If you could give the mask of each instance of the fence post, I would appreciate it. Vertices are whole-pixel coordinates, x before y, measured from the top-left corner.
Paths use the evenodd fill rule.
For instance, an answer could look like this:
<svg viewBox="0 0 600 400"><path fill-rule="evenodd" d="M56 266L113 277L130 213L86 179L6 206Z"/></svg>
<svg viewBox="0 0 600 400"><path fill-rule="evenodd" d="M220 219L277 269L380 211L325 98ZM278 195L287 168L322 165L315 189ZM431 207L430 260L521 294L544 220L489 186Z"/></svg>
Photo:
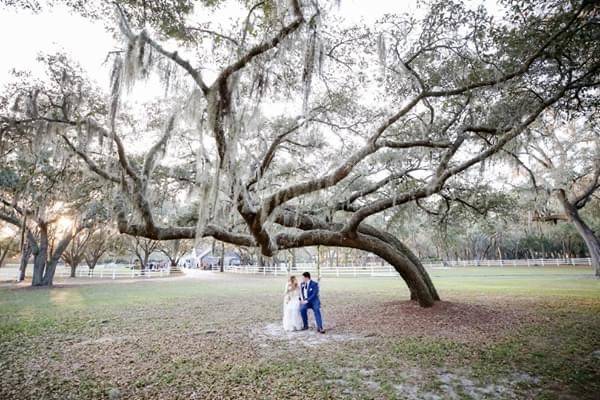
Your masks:
<svg viewBox="0 0 600 400"><path fill-rule="evenodd" d="M113 267L112 276L113 281L116 277L115 269Z"/></svg>
<svg viewBox="0 0 600 400"><path fill-rule="evenodd" d="M104 277L103 276L103 269L102 267L100 274L100 278Z"/></svg>

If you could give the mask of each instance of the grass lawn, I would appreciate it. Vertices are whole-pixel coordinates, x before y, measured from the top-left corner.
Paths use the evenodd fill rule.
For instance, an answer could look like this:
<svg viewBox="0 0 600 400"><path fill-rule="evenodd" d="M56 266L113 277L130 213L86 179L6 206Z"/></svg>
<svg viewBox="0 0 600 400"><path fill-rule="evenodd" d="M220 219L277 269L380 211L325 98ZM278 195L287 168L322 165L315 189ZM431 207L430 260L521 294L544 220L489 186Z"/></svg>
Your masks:
<svg viewBox="0 0 600 400"><path fill-rule="evenodd" d="M279 325L284 277L245 276L216 273L197 278L182 277L119 282L64 278L52 289L36 289L10 283L0 284L0 399L164 399L283 398L314 399L340 398L389 399L600 399L600 280L594 279L589 268L493 268L483 267L430 270L433 279L444 301L424 310L406 300L409 294L400 278L325 278L321 283L323 310L327 334L321 336L312 331L285 335Z"/></svg>

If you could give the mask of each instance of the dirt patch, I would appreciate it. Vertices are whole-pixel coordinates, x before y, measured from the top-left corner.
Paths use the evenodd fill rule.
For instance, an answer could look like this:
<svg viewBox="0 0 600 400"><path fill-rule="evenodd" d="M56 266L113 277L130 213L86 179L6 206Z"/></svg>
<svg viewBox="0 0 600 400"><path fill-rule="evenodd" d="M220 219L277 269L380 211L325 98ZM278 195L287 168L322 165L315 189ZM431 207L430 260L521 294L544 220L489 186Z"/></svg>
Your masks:
<svg viewBox="0 0 600 400"><path fill-rule="evenodd" d="M285 331L280 323L270 323L259 329L252 330L252 337L258 342L260 347L269 347L271 342L286 342L292 346L301 345L299 346L313 347L335 343L340 343L364 339L356 335L344 334L336 333L329 331L324 334L322 334L313 329L302 331L289 332Z"/></svg>
<svg viewBox="0 0 600 400"><path fill-rule="evenodd" d="M476 400L483 399L510 399L519 397L516 389L518 386L525 385L537 384L539 380L526 373L515 373L511 375L497 379L492 383L479 382L470 377L468 373L443 371L439 371L438 380L441 384L440 389L445 394L447 399L460 399L465 397Z"/></svg>
<svg viewBox="0 0 600 400"><path fill-rule="evenodd" d="M120 344L129 340L133 340L133 337L125 336L104 336L99 338L91 340L84 340L80 342L73 344L74 347L81 346L111 346Z"/></svg>
<svg viewBox="0 0 600 400"><path fill-rule="evenodd" d="M356 305L350 310L339 310L331 319L331 323L341 330L359 332L366 336L404 336L444 338L466 343L494 341L522 325L537 322L539 318L525 310L493 303L489 304L476 304L444 301L438 302L432 307L424 309L415 302L411 301L396 301L392 302L376 303L370 306Z"/></svg>
<svg viewBox="0 0 600 400"><path fill-rule="evenodd" d="M507 376L495 377L491 380L481 380L474 377L472 371L468 369L451 370L439 369L429 370L405 366L400 374L391 379L382 380L380 376L384 371L377 369L361 369L357 371L351 368L343 368L332 371L336 379L325 380L327 384L334 385L339 392L345 394L354 394L356 389L361 390L361 395L355 397L369 397L369 393L378 392L384 384L389 386L388 392L394 393L395 397L408 400L458 400L462 399L481 400L486 399L490 400L513 399L523 398L523 388L539 385L539 379L528 374L516 372ZM538 392L534 391L526 392L532 395Z"/></svg>

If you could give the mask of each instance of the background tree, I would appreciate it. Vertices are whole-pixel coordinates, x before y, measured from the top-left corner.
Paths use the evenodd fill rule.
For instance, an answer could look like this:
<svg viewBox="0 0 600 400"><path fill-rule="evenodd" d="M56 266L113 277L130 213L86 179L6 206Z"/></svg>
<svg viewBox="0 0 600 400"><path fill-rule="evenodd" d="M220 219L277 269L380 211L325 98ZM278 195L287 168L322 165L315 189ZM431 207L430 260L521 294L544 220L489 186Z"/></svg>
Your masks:
<svg viewBox="0 0 600 400"><path fill-rule="evenodd" d="M517 168L522 168L529 179L529 183L538 194L538 208L535 215L536 220L556 223L561 220L570 221L585 243L597 276L600 277L600 241L591 224L582 218L581 211L592 202L600 188L600 136L595 115L597 108L592 114L577 112L556 112L544 115L529 132L528 139L522 147L509 154L518 160Z"/></svg>
<svg viewBox="0 0 600 400"><path fill-rule="evenodd" d="M70 268L70 277L76 277L76 270L83 260L84 260L87 248L88 243L93 233L89 228L80 232L75 236L74 236L69 245L65 250L62 255L63 260Z"/></svg>
<svg viewBox="0 0 600 400"><path fill-rule="evenodd" d="M3 267L8 259L18 254L19 252L19 245L18 236L10 233L5 236L0 236L0 267ZM2 230L7 224L0 223L0 230Z"/></svg>
<svg viewBox="0 0 600 400"><path fill-rule="evenodd" d="M18 85L10 85L0 100L0 130L2 137L0 153L2 157L0 169L0 218L23 232L21 245L25 248L21 271L23 277L30 249L34 257L33 285L51 285L57 263L73 237L97 217L95 213L101 209L98 202L90 206L101 192L102 181L78 167L73 153L66 151L65 143L56 133L52 124L52 119L58 109L65 115L79 116L93 111L92 96L87 94L93 92L79 76L76 68L71 66L64 56L58 55L39 58L48 68L47 78L43 81L34 80L25 74L17 73ZM77 100L86 97L86 103Z"/></svg>
<svg viewBox="0 0 600 400"><path fill-rule="evenodd" d="M114 237L115 233L111 228L101 227L93 232L88 240L83 256L90 272L92 272L101 258L111 250L117 250L124 238L120 237Z"/></svg>
<svg viewBox="0 0 600 400"><path fill-rule="evenodd" d="M160 241L148 239L146 238L133 236L128 238L128 242L131 250L135 255L140 263L140 267L143 272L149 265L150 256L155 252L159 250L161 243Z"/></svg>
<svg viewBox="0 0 600 400"><path fill-rule="evenodd" d="M179 262L184 255L188 253L192 250L194 246L194 242L191 240L183 240L175 239L177 240L166 241L162 242L160 246L159 251L163 253L169 260L171 267L175 267L179 265Z"/></svg>

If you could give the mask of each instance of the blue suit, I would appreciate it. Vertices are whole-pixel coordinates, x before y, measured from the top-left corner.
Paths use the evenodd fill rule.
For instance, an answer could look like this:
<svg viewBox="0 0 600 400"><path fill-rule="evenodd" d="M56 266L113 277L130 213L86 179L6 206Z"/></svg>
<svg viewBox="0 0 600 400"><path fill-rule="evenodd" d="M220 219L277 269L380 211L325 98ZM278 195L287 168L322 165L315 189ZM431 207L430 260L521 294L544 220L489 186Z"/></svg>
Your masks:
<svg viewBox="0 0 600 400"><path fill-rule="evenodd" d="M319 287L318 283L311 280L308 285L307 295L305 296L305 291L306 283L301 283L301 299L308 302L302 305L300 310L303 322L303 326L305 329L308 328L308 309L312 309L314 314L318 330L323 330L322 319L320 310Z"/></svg>

